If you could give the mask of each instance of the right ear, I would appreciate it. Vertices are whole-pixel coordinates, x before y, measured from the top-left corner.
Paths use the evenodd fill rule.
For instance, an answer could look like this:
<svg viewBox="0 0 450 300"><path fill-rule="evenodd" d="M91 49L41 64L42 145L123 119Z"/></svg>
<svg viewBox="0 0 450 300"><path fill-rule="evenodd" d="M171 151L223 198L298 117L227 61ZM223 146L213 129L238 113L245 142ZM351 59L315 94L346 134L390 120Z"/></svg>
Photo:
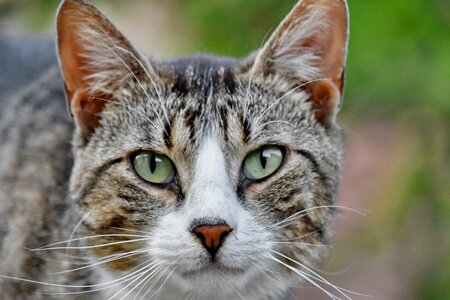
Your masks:
<svg viewBox="0 0 450 300"><path fill-rule="evenodd" d="M253 59L252 74L273 75L278 75L291 85L301 87L309 93L309 101L317 121L325 126L333 123L340 106L343 92L345 67L348 41L348 10L346 0L300 0L281 23L267 42ZM247 66L251 61L246 61Z"/></svg>
<svg viewBox="0 0 450 300"><path fill-rule="evenodd" d="M143 78L148 74L156 79L156 76L146 60L132 47L130 43L107 19L97 8L83 0L64 0L60 6L57 15L57 46L60 66L64 78L66 93L70 110L83 137L87 139L99 124L100 114L105 105L106 101L111 100L113 92L127 83L140 77Z"/></svg>

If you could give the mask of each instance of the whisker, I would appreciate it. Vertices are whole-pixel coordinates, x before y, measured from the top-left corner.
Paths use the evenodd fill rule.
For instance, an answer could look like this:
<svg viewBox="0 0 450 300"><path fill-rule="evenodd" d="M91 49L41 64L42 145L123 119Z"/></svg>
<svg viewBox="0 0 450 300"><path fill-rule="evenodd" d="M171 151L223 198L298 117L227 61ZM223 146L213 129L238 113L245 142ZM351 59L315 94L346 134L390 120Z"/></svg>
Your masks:
<svg viewBox="0 0 450 300"><path fill-rule="evenodd" d="M167 111L163 101L162 98L161 92L155 83L155 82L152 77L149 73L147 69L144 65L141 60L140 60L130 51L124 48L119 46L115 46L115 48L125 52L129 54L133 59L135 59L140 66L144 71L151 82L154 89L158 97L161 106L164 112L165 117L167 122L170 123Z"/></svg>
<svg viewBox="0 0 450 300"><path fill-rule="evenodd" d="M280 244L297 245L311 246L326 247L330 247L330 245L322 244L307 243L299 242L280 242L274 241L276 242L267 242L265 243L276 244Z"/></svg>
<svg viewBox="0 0 450 300"><path fill-rule="evenodd" d="M76 225L71 233L69 237L69 241L71 241L73 238L76 232L83 222L89 217L90 213L88 212L89 213L84 213L82 217L78 223ZM66 254L68 254L69 250L66 250ZM70 242L68 242L68 246L70 246Z"/></svg>
<svg viewBox="0 0 450 300"><path fill-rule="evenodd" d="M170 268L168 267L163 268L165 269L161 268L159 271L159 274L154 279L150 286L149 286L144 294L141 298L142 299L146 299L146 295L153 289L161 278L164 272L165 272ZM150 278L148 282L145 284L147 285L153 278ZM151 298L153 295L149 297Z"/></svg>
<svg viewBox="0 0 450 300"><path fill-rule="evenodd" d="M274 275L275 275L275 273L274 271L264 267L265 266L260 266L258 263L254 262L254 266L256 266L264 275L278 284L285 284L285 282L284 282L278 278L275 278L273 277L269 274L266 273L269 272Z"/></svg>
<svg viewBox="0 0 450 300"><path fill-rule="evenodd" d="M261 128L265 126L266 125L268 125L274 123L280 123L289 125L293 127L298 128L297 125L291 123L287 121L281 120L273 120L275 121L270 121L263 123L257 126L259 127L256 128Z"/></svg>
<svg viewBox="0 0 450 300"><path fill-rule="evenodd" d="M273 230L275 228L280 229L286 227L286 226L277 227L280 225L295 218L298 218L304 216L307 212L318 209L335 208L345 210L359 214L363 216L367 216L364 213L355 209L344 206L336 205L323 205L319 206L316 206L309 208L301 210L289 216L283 220L268 227L269 228Z"/></svg>
<svg viewBox="0 0 450 300"><path fill-rule="evenodd" d="M249 101L250 89L253 79L255 72L255 62L253 62L253 64L251 68L250 75L247 87L246 92L245 98L246 100L243 113L243 116L244 122L247 118L248 107ZM263 46L265 42L266 38L267 38L271 31L271 29L269 29L264 36L262 40L257 54L255 55L255 59L258 57L263 49Z"/></svg>
<svg viewBox="0 0 450 300"><path fill-rule="evenodd" d="M117 260L122 259L140 254L143 254L147 251L141 250L137 251L136 251L120 254L116 254L111 257L104 258L100 259L93 263L89 264L85 266L75 268L58 272L54 272L49 274L50 275L61 274L73 272L85 269L91 268L95 266L104 264Z"/></svg>
<svg viewBox="0 0 450 300"><path fill-rule="evenodd" d="M109 298L107 299L110 300L119 295L131 285L136 281L140 279L140 278L144 276L144 278L146 274L151 271L152 271L155 267L157 271L158 269L159 264L156 264L155 266L146 271L141 274L128 284L120 290L115 294ZM120 300L124 299L127 296L135 289L133 288L120 298ZM152 273L155 272L154 270Z"/></svg>
<svg viewBox="0 0 450 300"><path fill-rule="evenodd" d="M145 277L142 281L137 284L136 287L137 287L141 284L142 284L141 288L138 291L133 299L134 300L136 300L138 296L145 287L152 279L162 268L163 267L159 267L153 272L146 276Z"/></svg>
<svg viewBox="0 0 450 300"><path fill-rule="evenodd" d="M46 245L39 248L31 249L27 249L33 251L44 249L48 249L48 247L50 247L62 244L70 243L70 242L83 240L99 238L108 237L143 237L148 238L148 236L139 235L123 234L104 234L100 235L96 235L84 237L77 238L58 242Z"/></svg>
<svg viewBox="0 0 450 300"><path fill-rule="evenodd" d="M168 280L175 270L177 268L173 268L171 272L170 272L166 278L162 283L161 285L151 297L152 298L157 295L159 294L159 293L162 289L165 284ZM168 267L167 269L169 269Z"/></svg>
<svg viewBox="0 0 450 300"><path fill-rule="evenodd" d="M143 267L136 271L133 271L139 268L141 266L152 260L153 259L148 259L148 260L142 263L128 271L126 276L120 278L103 284L103 285L107 285L106 286L94 289L87 291L72 292L66 293L50 293L54 295L56 294L60 295L73 294L83 294L95 292L100 291L114 287L118 286L126 282L131 281L135 279L139 276L141 272L146 272L145 269L151 268L151 269L155 267L156 263L157 262L153 262L148 265Z"/></svg>
<svg viewBox="0 0 450 300"><path fill-rule="evenodd" d="M238 289L234 286L233 287L234 290L241 300L246 300L241 294Z"/></svg>
<svg viewBox="0 0 450 300"><path fill-rule="evenodd" d="M264 115L275 105L288 96L298 89L302 87L303 86L296 86L284 94L272 103L256 118L254 122L252 122L252 127L253 129L256 125L257 127L255 128L259 128L259 122ZM254 129L251 133L256 132Z"/></svg>
<svg viewBox="0 0 450 300"><path fill-rule="evenodd" d="M114 103L114 104L122 106L135 112L141 116L147 121L154 127L157 128L157 127L153 121L148 118L144 113L133 107L120 102L104 98L96 97L89 97L89 99L93 99L102 100L102 101Z"/></svg>
<svg viewBox="0 0 450 300"><path fill-rule="evenodd" d="M22 278L3 275L0 275L0 278L2 278L14 280L18 281L47 286L66 288L94 288L107 286L99 290L105 289L111 287L107 285L109 285L112 283L120 282L129 277L135 274L140 272L146 268L149 266L147 266L142 268L131 274L130 274L118 279L104 283L97 284L93 285L72 285L58 284L40 281ZM74 292L72 293L89 293L94 291L92 290L88 291ZM65 293L48 293L51 294L67 294ZM143 263L138 266L138 267L142 265ZM150 258L147 262L151 260Z"/></svg>
<svg viewBox="0 0 450 300"><path fill-rule="evenodd" d="M348 290L341 287L339 287L331 283L319 274L310 268L303 264L277 251L272 250L272 252L296 264L300 266L313 274L317 280L328 285L332 287L338 291L348 299L350 299L344 292L345 290L345 292L361 296L370 297L369 295L364 294Z"/></svg>
<svg viewBox="0 0 450 300"><path fill-rule="evenodd" d="M328 78L324 78L320 79L316 79L308 81L304 83L293 88L284 94L268 106L255 120L254 124L258 125L259 122L262 118L271 108L277 104L282 100L293 93L297 90L311 83L319 81L328 80L330 79Z"/></svg>
<svg viewBox="0 0 450 300"><path fill-rule="evenodd" d="M34 249L28 249L31 251L42 251L55 250L74 249L91 249L109 246L123 244L128 243L132 243L142 241L150 240L152 238L148 237L147 238L143 238L137 239L114 242L102 244L89 246L79 246L59 247L50 247Z"/></svg>
<svg viewBox="0 0 450 300"><path fill-rule="evenodd" d="M139 79L137 77L131 69L115 51L104 42L103 42L105 46L106 47L119 59L132 75L141 88L144 93L149 101L152 105L155 112L155 114L160 123L161 126L166 134L168 134L165 129L164 123L161 118L160 118L158 113L156 113L156 109L152 102L150 97L146 90Z"/></svg>
<svg viewBox="0 0 450 300"><path fill-rule="evenodd" d="M309 277L308 275L293 267L287 264L271 255L267 255L268 258L274 260L274 261L279 263L286 267L300 276L304 279L312 284L318 288L322 291L332 299L342 300L342 299L331 293L322 287L310 278Z"/></svg>
<svg viewBox="0 0 450 300"><path fill-rule="evenodd" d="M125 228L116 227L110 226L105 226L105 227L113 229L126 231L131 232L142 233L146 235L146 236L150 233L148 232L136 230Z"/></svg>

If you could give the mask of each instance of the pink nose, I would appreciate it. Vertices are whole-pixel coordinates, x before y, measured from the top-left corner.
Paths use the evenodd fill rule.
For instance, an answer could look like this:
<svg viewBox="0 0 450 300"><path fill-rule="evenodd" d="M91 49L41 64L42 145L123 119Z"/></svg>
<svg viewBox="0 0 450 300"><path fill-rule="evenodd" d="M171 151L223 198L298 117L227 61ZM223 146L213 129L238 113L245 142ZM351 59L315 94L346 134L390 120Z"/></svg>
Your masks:
<svg viewBox="0 0 450 300"><path fill-rule="evenodd" d="M221 224L219 225L210 225L206 224L195 227L192 231L200 240L207 251L211 254L213 258L223 243L223 242L226 237L233 229L226 225Z"/></svg>

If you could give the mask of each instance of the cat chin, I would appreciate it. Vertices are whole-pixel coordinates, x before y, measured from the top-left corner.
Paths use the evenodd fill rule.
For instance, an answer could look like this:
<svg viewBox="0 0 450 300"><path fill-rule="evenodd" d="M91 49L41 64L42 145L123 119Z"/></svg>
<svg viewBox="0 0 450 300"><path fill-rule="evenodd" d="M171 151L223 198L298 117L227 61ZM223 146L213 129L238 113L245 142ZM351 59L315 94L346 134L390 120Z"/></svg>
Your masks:
<svg viewBox="0 0 450 300"><path fill-rule="evenodd" d="M282 283L289 281L278 278L282 281L274 283L274 280L253 266L246 269L235 269L214 267L210 267L188 272L175 272L170 280L167 284L165 291L167 295L187 295L196 295L195 299L234 300L246 299L250 300L255 299L261 300L268 299L289 299L286 295L289 286ZM181 299L183 298L168 298L166 299Z"/></svg>
<svg viewBox="0 0 450 300"><path fill-rule="evenodd" d="M187 280L194 279L199 278L197 277L203 278L216 277L223 278L227 276L239 276L244 275L249 270L242 268L231 268L223 265L217 264L213 264L192 270L180 272L178 273Z"/></svg>
<svg viewBox="0 0 450 300"><path fill-rule="evenodd" d="M203 267L189 272L178 270L171 272L164 272L160 274L158 282L154 285L155 289L148 293L144 299L155 299L154 291L158 291L157 299L163 300L186 299L186 295L196 295L194 299L205 300L239 300L243 299L250 300L259 300L292 299L289 292L293 285L293 281L289 279L289 275L277 271L276 275L270 276L253 266L245 269L234 269L223 267L216 266L207 268ZM99 283L117 282L118 278L126 276L127 272L112 272L109 270L101 268L96 268L96 276L100 279ZM124 289L123 288L129 282L121 284L112 284L102 292L102 298L107 299ZM128 295L132 300L136 295L139 300L146 292L138 289Z"/></svg>

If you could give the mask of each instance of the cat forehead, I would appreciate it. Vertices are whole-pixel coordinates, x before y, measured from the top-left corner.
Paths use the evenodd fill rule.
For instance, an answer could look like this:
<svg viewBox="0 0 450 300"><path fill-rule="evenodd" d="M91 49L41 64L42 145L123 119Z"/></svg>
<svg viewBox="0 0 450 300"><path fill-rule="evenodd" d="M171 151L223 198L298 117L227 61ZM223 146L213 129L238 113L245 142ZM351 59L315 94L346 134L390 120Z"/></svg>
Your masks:
<svg viewBox="0 0 450 300"><path fill-rule="evenodd" d="M256 78L249 79L241 68L242 60L206 55L195 55L175 60L156 64L158 76L162 79L161 89L156 88L150 77L146 76L141 77L127 88L121 89L122 93L117 98L121 105L112 102L110 107L115 107L114 111L105 110L105 117L109 116L112 126L108 126L109 121L102 123L110 129L102 130L103 135L111 136L110 131L121 137L119 142L128 141L132 148L146 147L166 153L176 152L178 156L189 162L197 151L204 136L213 131L222 144L227 156L242 148L243 144L262 145L266 143L283 144L290 144L299 133L292 130L294 124L303 129L311 116L305 92L299 91L289 94L290 86L274 86L273 82L266 84L262 83ZM118 143L111 140L111 145Z"/></svg>
<svg viewBox="0 0 450 300"><path fill-rule="evenodd" d="M234 93L237 84L239 80L236 75L240 62L238 59L226 57L220 57L202 54L198 54L166 62L160 63L156 66L158 75L162 77L164 82L174 92L182 96L188 94L199 96L214 94L218 92L225 92L230 94Z"/></svg>
<svg viewBox="0 0 450 300"><path fill-rule="evenodd" d="M307 95L302 89L294 88L281 78L253 76L247 68L244 60L228 57L222 57L204 54L197 54L170 61L157 63L152 62L156 67L157 75L161 77L165 93L163 101L156 104L169 107L173 114L187 109L187 116L194 117L205 115L209 118L223 120L226 114L244 119L248 117L255 117L265 111L260 120L280 118L289 118L290 114L276 108L283 107L288 107L287 111L297 114L294 119L298 117L298 113L307 113L311 107L306 103ZM136 86L135 92L141 93L140 87ZM151 90L153 86L153 82L147 82Z"/></svg>

